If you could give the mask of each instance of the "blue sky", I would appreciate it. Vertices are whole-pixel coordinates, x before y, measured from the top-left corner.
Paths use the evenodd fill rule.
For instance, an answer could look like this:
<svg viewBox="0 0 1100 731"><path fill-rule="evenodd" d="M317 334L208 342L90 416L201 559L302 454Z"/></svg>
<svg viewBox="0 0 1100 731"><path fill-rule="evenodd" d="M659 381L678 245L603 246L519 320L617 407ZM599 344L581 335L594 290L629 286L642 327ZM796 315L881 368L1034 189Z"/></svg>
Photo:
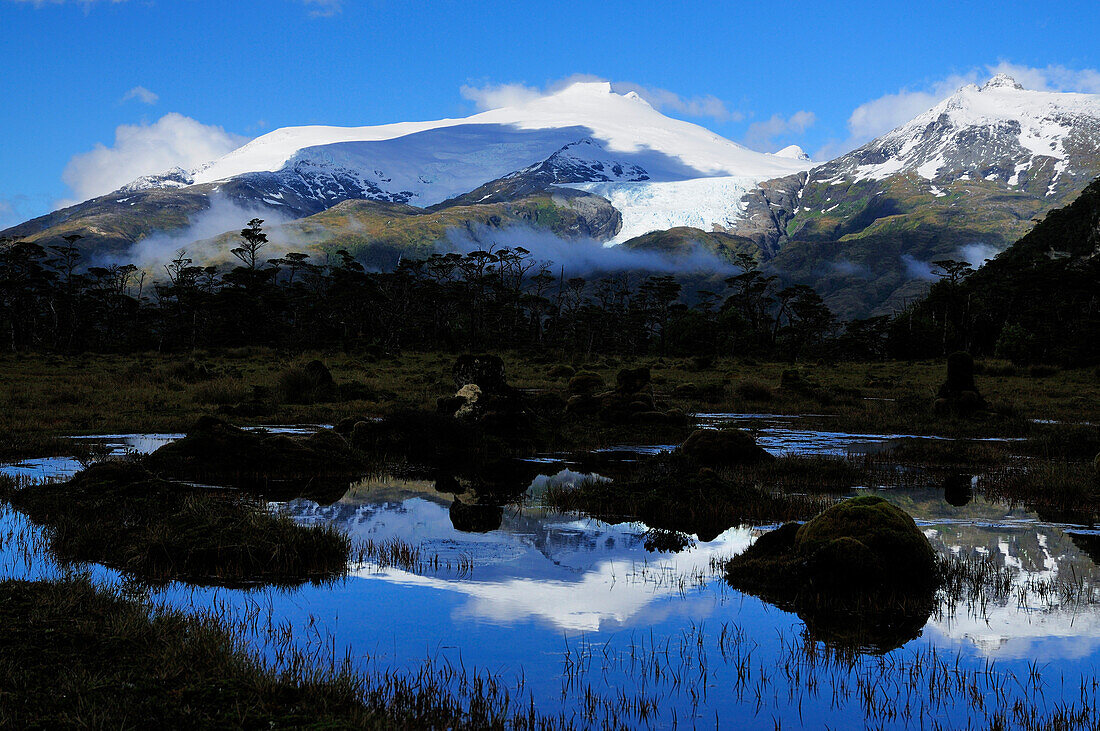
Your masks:
<svg viewBox="0 0 1100 731"><path fill-rule="evenodd" d="M0 128L0 228L98 192L134 171L201 159L280 126L316 123L356 125L467 115L491 103L583 73L638 88L666 113L694 121L754 148L770 150L795 142L819 159L838 154L918 113L962 83L981 80L995 70L1010 70L1028 87L1100 92L1100 17L1095 2L683 2L556 2L416 0L0 0L0 97L5 101Z"/></svg>

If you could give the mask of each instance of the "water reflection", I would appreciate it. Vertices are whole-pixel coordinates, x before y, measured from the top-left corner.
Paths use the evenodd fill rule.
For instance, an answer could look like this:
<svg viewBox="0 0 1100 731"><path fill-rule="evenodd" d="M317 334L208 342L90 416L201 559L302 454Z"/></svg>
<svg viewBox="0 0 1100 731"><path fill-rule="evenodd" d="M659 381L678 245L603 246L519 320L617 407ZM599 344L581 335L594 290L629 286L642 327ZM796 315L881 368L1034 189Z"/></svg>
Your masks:
<svg viewBox="0 0 1100 731"><path fill-rule="evenodd" d="M671 658L684 646L713 648L703 698L689 696L698 687L650 680L643 691L662 699L654 726L670 726L670 714L712 722L716 715L745 727L774 727L774 716L788 725L846 727L863 725L861 714L834 703L828 691L804 695L793 680L776 680L764 696L738 695L731 637L738 637L737 653L751 650L754 672L771 671L788 661L795 641L850 642L853 630L868 634L843 617L797 616L727 588L720 576L721 562L745 549L763 527L737 526L677 551L647 551L649 527L635 521L616 524L552 513L539 507L538 498L548 488L614 474L616 460L604 457L586 462L600 467L594 474L580 467L583 460L555 457L482 475L439 475L419 481L377 477L355 483L330 505L302 499L276 505L300 522L336 524L356 540L401 540L442 561L413 571L364 563L346 580L327 587L305 586L291 590L225 591L174 585L154 592L154 599L187 609L218 608L244 618L262 610L269 626L292 626L313 637L324 635L373 670L416 670L427 656L524 677L539 707L551 713L581 705L564 691L568 666L580 646L590 659L589 680L610 693L638 691L638 672L632 664L638 644L670 648ZM993 561L1011 573L1014 590L1001 600L980 606L932 607L931 615L870 620L871 626L889 627L892 636L876 640L885 648L905 643L888 658L936 647L959 652L961 666L981 669L988 658L997 659L999 672L1017 671L1026 678L1029 663L1040 661L1053 676L1092 673L1100 657L1100 613L1096 593L1100 539L1082 527L1050 523L1025 510L984 500L967 474L920 488L879 492L914 516L938 552ZM40 552L28 560L11 534L22 519L8 511L0 514L0 566L7 576L55 575L59 569ZM177 435L121 435L104 438L116 449L145 451ZM64 460L39 460L3 469L6 473L62 474ZM1073 702L1077 687L1067 681L1065 692L1050 685L1042 703ZM800 441L806 449L841 449L841 438L816 432L816 442ZM970 706L944 702L939 719L961 718ZM771 448L788 452L795 443L773 430ZM92 566L95 581L114 581L119 574ZM1082 588L1072 596L1049 588L1065 581ZM467 574L448 569L460 558L473 568ZM861 435L845 435L844 451Z"/></svg>

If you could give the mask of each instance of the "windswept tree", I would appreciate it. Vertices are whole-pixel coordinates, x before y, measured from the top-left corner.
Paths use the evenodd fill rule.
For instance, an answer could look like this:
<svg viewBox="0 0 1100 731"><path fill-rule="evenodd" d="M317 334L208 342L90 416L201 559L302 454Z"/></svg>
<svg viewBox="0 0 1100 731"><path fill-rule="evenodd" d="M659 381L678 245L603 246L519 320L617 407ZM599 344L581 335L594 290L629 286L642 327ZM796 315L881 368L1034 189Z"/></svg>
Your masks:
<svg viewBox="0 0 1100 731"><path fill-rule="evenodd" d="M232 249L231 253L241 261L246 269L250 271L255 271L259 265L259 252L268 245L268 235L262 230L263 219L254 218L249 221L247 227L240 232L242 243L237 247Z"/></svg>

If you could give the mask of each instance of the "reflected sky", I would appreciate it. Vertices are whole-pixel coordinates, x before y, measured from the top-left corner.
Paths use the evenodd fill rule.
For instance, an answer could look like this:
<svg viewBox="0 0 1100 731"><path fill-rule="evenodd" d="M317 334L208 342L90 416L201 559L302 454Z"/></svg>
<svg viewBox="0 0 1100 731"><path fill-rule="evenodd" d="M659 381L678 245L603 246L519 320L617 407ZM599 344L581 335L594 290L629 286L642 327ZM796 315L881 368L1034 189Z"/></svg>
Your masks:
<svg viewBox="0 0 1100 731"><path fill-rule="evenodd" d="M358 665L367 670L416 669L427 659L524 679L524 689L545 712L574 711L586 683L605 693L643 693L661 699L657 728L673 723L713 727L715 717L744 728L773 728L776 717L789 726L840 728L866 723L858 701L837 706L826 689L812 694L800 682L774 677L759 697L759 685L739 693L734 663L718 652L722 635L744 637L737 651L750 654L757 673L787 663L803 632L803 622L795 615L728 588L715 566L745 549L765 526L738 526L678 553L646 551L646 526L637 522L612 523L550 512L539 507L537 497L549 485L574 483L588 476L548 461L531 486L532 501L505 506L498 529L470 533L454 527L451 504L462 497L436 491L434 482L380 478L355 482L341 500L324 506L305 499L272 505L305 524L335 524L357 541L400 539L441 560L440 568L411 571L369 563L354 567L348 577L331 585L245 591L172 585L151 592L153 600L191 611L216 607L230 617L262 616L249 635L259 651L274 656L263 626L292 626L299 643L347 647ZM945 502L942 489L931 487L879 491L912 515L938 551L965 557L987 557L1012 571L1015 591L1000 603L933 614L920 636L888 655L900 662L930 648L957 654L962 667L979 668L994 660L999 673L1027 676L1029 663L1040 662L1047 677L1069 679L1045 688L1045 708L1078 695L1077 676L1091 672L1100 658L1100 607L1042 592L1043 582L1069 579L1083 585L1100 585L1100 570L1080 543L1085 527L1046 523L1030 512L975 497L961 507ZM20 515L0 510L0 568L7 577L54 576L60 571L41 548L25 552L26 537L38 534ZM103 439L117 450L149 451L177 435L113 435ZM969 711L963 700L946 700L928 716L948 723ZM639 669L637 657L659 655L665 665L660 679ZM93 565L93 579L107 584L120 578L116 572ZM897 718L873 723L887 727L920 727ZM466 574L445 566L461 558L474 568ZM589 659L583 671L567 671L578 655ZM31 469L29 460L4 472Z"/></svg>

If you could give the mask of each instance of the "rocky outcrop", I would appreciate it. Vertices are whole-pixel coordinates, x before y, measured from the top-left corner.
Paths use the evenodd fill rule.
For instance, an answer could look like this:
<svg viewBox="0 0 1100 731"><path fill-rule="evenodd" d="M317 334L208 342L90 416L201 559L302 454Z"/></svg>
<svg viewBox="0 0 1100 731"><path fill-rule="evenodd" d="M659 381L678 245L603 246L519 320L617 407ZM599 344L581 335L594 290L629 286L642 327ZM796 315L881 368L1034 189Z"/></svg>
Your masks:
<svg viewBox="0 0 1100 731"><path fill-rule="evenodd" d="M743 430L732 428L722 429L699 429L692 433L679 449L681 453L698 463L707 466L717 466L743 464L754 464L774 460L774 457L757 444L753 436Z"/></svg>
<svg viewBox="0 0 1100 731"><path fill-rule="evenodd" d="M986 404L979 392L974 380L974 360L967 352L956 352L949 356L947 362L947 378L938 391L934 406L937 412L943 414L951 413L957 415L968 416L986 408Z"/></svg>

